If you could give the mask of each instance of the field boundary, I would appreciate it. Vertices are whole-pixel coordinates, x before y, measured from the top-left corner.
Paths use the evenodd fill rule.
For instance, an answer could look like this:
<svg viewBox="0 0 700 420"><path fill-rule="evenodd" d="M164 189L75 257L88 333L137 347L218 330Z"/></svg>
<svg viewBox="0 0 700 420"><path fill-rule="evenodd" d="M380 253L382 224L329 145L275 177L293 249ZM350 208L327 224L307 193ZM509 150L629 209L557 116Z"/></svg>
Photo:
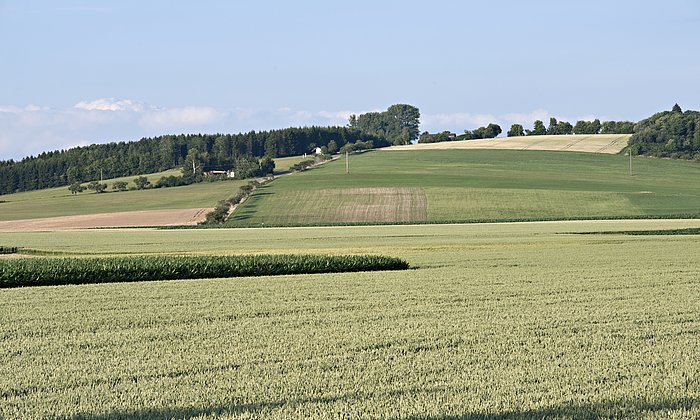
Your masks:
<svg viewBox="0 0 700 420"><path fill-rule="evenodd" d="M371 226L418 225L451 225L474 224L500 224L533 223L578 222L628 220L700 220L700 212L691 214L647 215L598 216L565 218L560 217L546 218L521 218L491 219L437 220L380 222L347 222L300 224L279 224L267 223L263 225L183 225L161 226L142 226L139 228L151 228L161 230L196 229L254 229L277 228L341 227Z"/></svg>

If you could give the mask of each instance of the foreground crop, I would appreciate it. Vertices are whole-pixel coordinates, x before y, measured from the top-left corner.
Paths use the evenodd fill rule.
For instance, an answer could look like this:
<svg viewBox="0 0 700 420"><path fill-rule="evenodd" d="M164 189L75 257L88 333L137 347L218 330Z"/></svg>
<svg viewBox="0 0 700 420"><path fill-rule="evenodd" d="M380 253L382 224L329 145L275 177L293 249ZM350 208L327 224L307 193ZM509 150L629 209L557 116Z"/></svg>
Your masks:
<svg viewBox="0 0 700 420"><path fill-rule="evenodd" d="M252 255L248 256L142 256L107 258L71 258L15 259L0 262L0 287L13 287L51 285L186 279L323 273L408 269L408 263L397 258L367 255L355 256L276 255Z"/></svg>

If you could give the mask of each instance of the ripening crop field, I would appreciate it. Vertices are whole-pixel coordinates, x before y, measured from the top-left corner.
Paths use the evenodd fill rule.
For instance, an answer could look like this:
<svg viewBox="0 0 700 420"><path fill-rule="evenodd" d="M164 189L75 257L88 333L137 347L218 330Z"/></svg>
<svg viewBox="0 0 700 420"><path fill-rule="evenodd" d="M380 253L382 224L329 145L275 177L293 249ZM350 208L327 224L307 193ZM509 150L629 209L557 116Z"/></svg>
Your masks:
<svg viewBox="0 0 700 420"><path fill-rule="evenodd" d="M636 157L633 164L633 176L629 176L629 160L627 156L588 153L515 150L376 150L371 152L350 156L350 174L346 174L344 158L307 171L278 179L260 189L233 214L228 223L232 226L304 225L328 223L410 221L427 222L541 220L561 220L583 218L609 218L681 215L700 216L700 163ZM404 195L385 192L413 190L415 196L424 196L420 203L424 210L404 213L404 217L381 211L380 207L401 207ZM351 192L361 188L375 191L374 196L359 197Z"/></svg>
<svg viewBox="0 0 700 420"><path fill-rule="evenodd" d="M0 289L0 418L121 418L125 417L350 418L425 418L658 417L698 418L700 409L700 236L575 235L571 232L637 230L700 227L700 220L629 221L197 230L106 230L0 233L0 244L73 255L309 253L338 254L382 254L406 259L415 269L399 272L351 273Z"/></svg>

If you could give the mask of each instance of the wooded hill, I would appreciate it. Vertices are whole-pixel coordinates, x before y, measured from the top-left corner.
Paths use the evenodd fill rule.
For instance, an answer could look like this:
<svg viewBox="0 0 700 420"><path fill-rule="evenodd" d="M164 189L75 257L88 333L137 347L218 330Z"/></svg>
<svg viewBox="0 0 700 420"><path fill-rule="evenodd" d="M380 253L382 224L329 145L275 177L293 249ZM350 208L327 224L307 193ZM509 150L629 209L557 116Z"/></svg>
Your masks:
<svg viewBox="0 0 700 420"><path fill-rule="evenodd" d="M630 139L629 143L634 154L648 155L660 157L691 159L700 157L700 111L683 111L677 103L671 111L665 111L658 113L647 119L640 121L635 127L635 133Z"/></svg>
<svg viewBox="0 0 700 420"><path fill-rule="evenodd" d="M18 161L0 161L0 194L48 188L93 180L121 177L157 172L181 166L190 151L195 151L202 166L214 168L229 168L241 158L247 156L260 157L264 156L277 157L293 156L311 152L311 148L325 146L332 152L339 149L347 143L372 142L375 148L390 145L384 138L347 127L305 127L237 134L213 134L167 135L142 139L138 141L101 144L43 153L35 157L28 157Z"/></svg>

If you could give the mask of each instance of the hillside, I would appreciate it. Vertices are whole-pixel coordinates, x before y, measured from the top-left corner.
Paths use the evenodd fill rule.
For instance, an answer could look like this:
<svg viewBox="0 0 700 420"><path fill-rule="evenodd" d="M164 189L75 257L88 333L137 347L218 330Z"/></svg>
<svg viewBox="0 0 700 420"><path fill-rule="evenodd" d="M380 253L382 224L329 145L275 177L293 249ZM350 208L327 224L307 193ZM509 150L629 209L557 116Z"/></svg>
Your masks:
<svg viewBox="0 0 700 420"><path fill-rule="evenodd" d="M625 148L631 135L625 134L597 134L593 135L553 135L510 137L488 139L453 141L434 143L425 143L402 146L392 146L381 150L433 150L456 149L493 149L526 150L562 151L579 152L586 152L612 154L617 154Z"/></svg>
<svg viewBox="0 0 700 420"><path fill-rule="evenodd" d="M110 179L104 182L110 186L106 193L98 194L88 191L75 195L71 194L66 186L42 190L3 195L0 201L0 223L4 221L16 221L26 219L39 219L57 217L167 210L192 210L192 215L203 209L214 207L218 201L229 195L245 182L237 180L214 182L205 182L186 186L118 192L113 192L111 186L116 180L131 181L134 177ZM119 222L112 225L158 225L150 215L143 213L121 215L120 220L127 216L132 218L130 223ZM168 171L146 175L153 183L162 176L177 175L180 171ZM191 218L184 213L178 213L183 215L183 223ZM6 224L0 224L0 229L13 226ZM177 219L172 219L168 224L176 224ZM56 222L65 223L70 221L65 220ZM81 221L76 226L83 226ZM53 222L48 226L54 226Z"/></svg>
<svg viewBox="0 0 700 420"><path fill-rule="evenodd" d="M634 176L629 176L628 157L619 155L538 151L493 150L426 150L422 151L375 151L350 157L351 174L346 175L343 159L312 170L279 179L261 189L235 212L227 224L234 226L284 225L360 222L433 222L463 221L533 220L690 215L700 215L700 189L694 180L700 178L700 167L697 163L643 158L634 160Z"/></svg>
<svg viewBox="0 0 700 420"><path fill-rule="evenodd" d="M28 157L16 162L0 160L0 195L23 191L32 191L79 182L87 182L100 178L101 174L106 178L121 176L133 176L182 166L192 161L204 168L236 168L247 160L265 156L282 157L302 155L317 146L330 146L337 149L349 142L370 141L376 148L390 144L384 139L346 127L304 127L236 134L211 134L167 135L141 139L137 141L99 144L43 153L34 157Z"/></svg>

